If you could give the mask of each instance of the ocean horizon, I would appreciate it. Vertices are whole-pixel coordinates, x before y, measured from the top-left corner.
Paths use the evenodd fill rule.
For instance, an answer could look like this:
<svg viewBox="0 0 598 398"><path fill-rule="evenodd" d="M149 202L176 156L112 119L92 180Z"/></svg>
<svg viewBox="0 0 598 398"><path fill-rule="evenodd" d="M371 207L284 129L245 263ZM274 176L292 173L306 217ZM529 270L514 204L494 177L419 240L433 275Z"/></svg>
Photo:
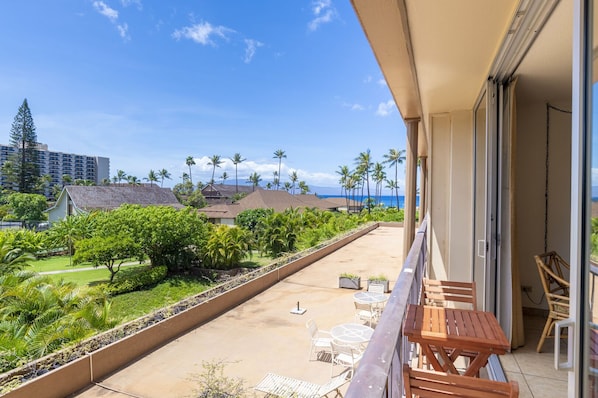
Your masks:
<svg viewBox="0 0 598 398"><path fill-rule="evenodd" d="M383 195L379 197L375 197L374 195L370 195L370 198L372 198L378 203L382 204L386 207L397 207L397 199L395 195ZM318 194L317 196L322 199L329 198L345 198L345 195L330 195ZM404 208L405 199L404 195L398 195L399 203L399 208L402 209ZM367 200L367 195L363 196L359 195L352 199L353 199L363 203ZM419 206L419 194L416 198L416 206Z"/></svg>

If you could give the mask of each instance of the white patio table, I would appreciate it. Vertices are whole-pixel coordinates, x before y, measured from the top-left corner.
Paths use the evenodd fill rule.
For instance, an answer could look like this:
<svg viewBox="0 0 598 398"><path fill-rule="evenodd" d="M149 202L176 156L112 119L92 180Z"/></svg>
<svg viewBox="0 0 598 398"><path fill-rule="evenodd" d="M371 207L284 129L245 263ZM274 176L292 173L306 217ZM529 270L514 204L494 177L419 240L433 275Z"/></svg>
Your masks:
<svg viewBox="0 0 598 398"><path fill-rule="evenodd" d="M330 332L334 340L347 344L354 345L360 345L369 342L375 329L365 325L356 323L344 323L333 327Z"/></svg>

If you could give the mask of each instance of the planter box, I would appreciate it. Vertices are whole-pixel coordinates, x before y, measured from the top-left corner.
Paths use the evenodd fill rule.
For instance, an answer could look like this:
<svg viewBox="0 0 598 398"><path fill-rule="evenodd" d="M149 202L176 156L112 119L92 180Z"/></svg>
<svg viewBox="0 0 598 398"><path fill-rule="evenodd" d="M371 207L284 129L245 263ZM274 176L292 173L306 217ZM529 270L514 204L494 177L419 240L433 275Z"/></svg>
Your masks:
<svg viewBox="0 0 598 398"><path fill-rule="evenodd" d="M354 289L358 290L361 289L361 278L359 277L357 278L339 277L339 288L343 288Z"/></svg>
<svg viewBox="0 0 598 398"><path fill-rule="evenodd" d="M389 280L368 280L367 283L367 290L370 291L370 286L380 286L379 290L384 293L388 293L389 291Z"/></svg>

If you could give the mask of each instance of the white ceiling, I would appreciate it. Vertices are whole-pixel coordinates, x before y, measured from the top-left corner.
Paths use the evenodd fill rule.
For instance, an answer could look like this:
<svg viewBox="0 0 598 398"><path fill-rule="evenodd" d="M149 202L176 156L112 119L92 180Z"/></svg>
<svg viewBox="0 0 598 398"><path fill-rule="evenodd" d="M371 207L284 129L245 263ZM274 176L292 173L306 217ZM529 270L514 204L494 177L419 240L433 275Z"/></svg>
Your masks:
<svg viewBox="0 0 598 398"><path fill-rule="evenodd" d="M520 1L514 0L454 0L448 1L426 0L352 0L353 4L402 115L404 119L423 116L428 114L456 110L472 109L490 72L491 66L512 21ZM518 83L518 101L536 100L543 101L570 101L571 84L572 0L561 0L517 70L516 74L520 76Z"/></svg>

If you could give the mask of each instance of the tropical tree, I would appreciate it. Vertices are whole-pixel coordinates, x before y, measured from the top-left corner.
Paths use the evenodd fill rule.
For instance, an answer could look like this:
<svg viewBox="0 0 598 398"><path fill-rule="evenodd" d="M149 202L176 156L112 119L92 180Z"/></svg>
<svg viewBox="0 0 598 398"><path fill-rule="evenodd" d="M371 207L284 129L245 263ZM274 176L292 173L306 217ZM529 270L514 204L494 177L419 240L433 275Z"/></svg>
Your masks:
<svg viewBox="0 0 598 398"><path fill-rule="evenodd" d="M289 175L290 180L291 184L292 193L294 196L295 192L295 188L296 184L298 181L298 176L296 171L294 169Z"/></svg>
<svg viewBox="0 0 598 398"><path fill-rule="evenodd" d="M140 185L140 181L137 176L128 175L127 178L128 184L133 185Z"/></svg>
<svg viewBox="0 0 598 398"><path fill-rule="evenodd" d="M348 166L346 165L339 166L339 170L335 172L340 175L339 183L341 186L341 195L343 195L343 190L345 190L345 195L347 198L348 194L348 193L345 188L346 183L350 176L351 172Z"/></svg>
<svg viewBox="0 0 598 398"><path fill-rule="evenodd" d="M149 185L153 185L153 183L158 181L159 180L158 176L154 170L150 170L147 177L143 178L151 184Z"/></svg>
<svg viewBox="0 0 598 398"><path fill-rule="evenodd" d="M220 178L222 180L221 184L224 185L225 182L229 177L226 171L224 171Z"/></svg>
<svg viewBox="0 0 598 398"><path fill-rule="evenodd" d="M72 184L73 180L72 176L68 174L63 174L61 178L62 183L63 187L67 185L68 185ZM125 172L120 171L123 173Z"/></svg>
<svg viewBox="0 0 598 398"><path fill-rule="evenodd" d="M390 168L394 166L395 170L395 176L394 180L397 185L398 183L398 165L401 164L405 161L405 150L400 150L392 148L388 153L383 155L386 160L382 163L387 163ZM399 208L399 204L398 185L396 186L395 192L397 203L397 208Z"/></svg>
<svg viewBox="0 0 598 398"><path fill-rule="evenodd" d="M1 239L0 250L0 277L14 272L23 270L26 266L30 265L27 263L35 260L35 256L29 252L14 246L8 241L6 235L3 235Z"/></svg>
<svg viewBox="0 0 598 398"><path fill-rule="evenodd" d="M275 188L278 190L280 182L279 173L276 171L274 171L273 174L273 179L272 184L277 187Z"/></svg>
<svg viewBox="0 0 598 398"><path fill-rule="evenodd" d="M196 164L194 160L193 156L187 156L186 161L186 165L188 166L189 170L189 180L193 183L192 179L192 175L191 166Z"/></svg>
<svg viewBox="0 0 598 398"><path fill-rule="evenodd" d="M220 165L224 162L220 159L222 158L218 155L213 155L210 159L208 163L209 166L213 166L213 170L211 179L210 183L213 184L214 184L214 178L215 170L217 167L220 168Z"/></svg>
<svg viewBox="0 0 598 398"><path fill-rule="evenodd" d="M105 296L98 291L81 293L75 283L62 280L56 281L49 276L22 271L0 276L1 293L0 298L0 317L2 321L0 331L0 371L3 372L42 357L72 342L79 341L96 333L114 326L115 322L111 321L108 315L110 306Z"/></svg>
<svg viewBox="0 0 598 398"><path fill-rule="evenodd" d="M206 245L206 258L211 267L222 269L229 269L238 267L240 262L249 254L251 235L248 231L238 227L231 227L224 225L220 225L211 232Z"/></svg>
<svg viewBox="0 0 598 398"><path fill-rule="evenodd" d="M63 249L65 246L68 250L69 256L69 265L72 265L72 255L74 254L75 242L92 236L95 226L95 219L96 213L91 213L87 214L73 215L67 217L64 219L52 224L52 226L48 232L48 241L51 247Z"/></svg>
<svg viewBox="0 0 598 398"><path fill-rule="evenodd" d="M15 219L25 221L41 221L46 219L46 215L44 212L47 208L47 201L45 196L37 194L19 193L13 193L8 196L8 202L12 211L12 214Z"/></svg>
<svg viewBox="0 0 598 398"><path fill-rule="evenodd" d="M307 185L305 181L299 181L298 186L301 192L301 194L306 194L310 192L310 189L308 185Z"/></svg>
<svg viewBox="0 0 598 398"><path fill-rule="evenodd" d="M279 149L274 152L274 158L278 158L279 162L278 169L278 174L276 175L280 176L281 168L281 164L282 158L286 158L287 157L285 153L286 152L281 149ZM279 180L275 183L277 191L279 189L279 185L280 181Z"/></svg>
<svg viewBox="0 0 598 398"><path fill-rule="evenodd" d="M76 252L73 259L74 263L78 264L82 262L91 262L94 267L104 266L110 271L110 283L112 283L115 275L119 272L122 265L125 261L131 258L136 258L141 260L143 257L141 246L137 243L129 236L124 234L119 235L103 236L94 236L90 238L81 240L76 243Z"/></svg>
<svg viewBox="0 0 598 398"><path fill-rule="evenodd" d="M255 191L255 188L258 186L261 181L261 176L256 172L254 172L249 176L248 181L248 182L252 183L252 187L253 187L252 191Z"/></svg>
<svg viewBox="0 0 598 398"><path fill-rule="evenodd" d="M120 186L121 181L125 180L127 179L127 175L124 171L119 169L116 174L116 180Z"/></svg>
<svg viewBox="0 0 598 398"><path fill-rule="evenodd" d="M238 190L238 165L247 159L241 157L243 156L239 153L235 153L231 159L231 160L235 166L235 187L236 189L235 191L237 194Z"/></svg>
<svg viewBox="0 0 598 398"><path fill-rule="evenodd" d="M171 175L166 169L162 169L158 171L158 176L160 177L161 181L161 187L163 187L163 183L165 179L171 179Z"/></svg>
<svg viewBox="0 0 598 398"><path fill-rule="evenodd" d="M399 188L395 180L386 180L387 183L386 188L389 188L391 191L391 200L390 207L394 206L393 205L393 192ZM399 207L398 204L397 202L397 207Z"/></svg>
<svg viewBox="0 0 598 398"><path fill-rule="evenodd" d="M384 167L382 163L376 162L373 169L372 176L373 181L376 183L375 190L376 203L380 205L381 197L382 193L383 183L386 177L386 173L384 171Z"/></svg>
<svg viewBox="0 0 598 398"><path fill-rule="evenodd" d="M361 152L355 160L357 166L363 173L366 184L367 190L367 194L368 212L372 211L371 210L371 200L369 180L371 170L372 166L372 161L371 154L369 148L365 152Z"/></svg>
<svg viewBox="0 0 598 398"><path fill-rule="evenodd" d="M290 181L286 181L284 184L284 190L287 192L289 192L293 186L291 182Z"/></svg>
<svg viewBox="0 0 598 398"><path fill-rule="evenodd" d="M35 125L26 99L25 98L13 121L11 128L9 141L10 145L16 148L16 152L8 158L12 163L10 169L6 168L2 170L5 175L8 173L14 173L14 175L8 177L8 181L16 181L16 186L9 187L23 193L35 193L40 175L40 169L38 159L38 145Z"/></svg>

